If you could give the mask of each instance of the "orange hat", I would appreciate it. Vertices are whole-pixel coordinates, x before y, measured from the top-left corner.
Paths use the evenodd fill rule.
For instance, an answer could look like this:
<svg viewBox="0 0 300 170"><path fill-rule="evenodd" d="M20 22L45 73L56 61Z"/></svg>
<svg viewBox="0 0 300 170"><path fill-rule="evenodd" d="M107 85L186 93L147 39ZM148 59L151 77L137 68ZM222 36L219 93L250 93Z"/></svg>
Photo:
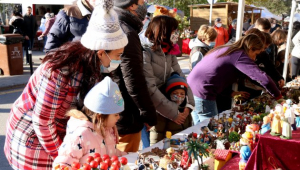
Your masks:
<svg viewBox="0 0 300 170"><path fill-rule="evenodd" d="M248 139L252 139L253 137L252 133L250 132L246 132L241 136L244 138Z"/></svg>
<svg viewBox="0 0 300 170"><path fill-rule="evenodd" d="M176 8L169 10L166 8L162 6L154 5L156 9L153 14L153 17L161 15L166 15L174 18L175 17L177 13L177 9Z"/></svg>

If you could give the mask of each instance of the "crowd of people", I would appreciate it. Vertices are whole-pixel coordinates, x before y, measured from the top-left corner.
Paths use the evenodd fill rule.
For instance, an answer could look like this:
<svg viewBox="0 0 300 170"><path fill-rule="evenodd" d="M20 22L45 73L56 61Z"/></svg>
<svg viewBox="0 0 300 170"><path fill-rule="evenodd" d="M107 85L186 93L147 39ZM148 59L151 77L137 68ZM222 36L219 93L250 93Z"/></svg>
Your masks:
<svg viewBox="0 0 300 170"><path fill-rule="evenodd" d="M57 165L71 166L74 161L83 163L90 154L98 153L119 156L138 151L141 139L145 148L165 138L167 130L174 134L213 116L231 107L231 98L239 93L246 99L259 95L264 91L270 93L275 99L282 98L280 90L284 84L280 68L283 64L283 60L279 50L286 41L286 32L279 29L270 34L271 24L269 20L262 18L258 19L253 27L245 32L244 36L235 42L236 28L236 20L231 20L230 31L222 27L222 22L221 18L216 18L214 28L204 25L200 26L197 37L189 42L191 50L190 65L191 72L186 80L175 55L178 51L178 22L174 17L177 11L162 10L158 7L153 18L146 16L147 8L144 0L103 0L99 1L85 0L78 0L76 4L64 8L52 19L50 14L45 15L45 28L40 38L45 38L45 50L46 54L41 64L30 78L22 94L13 104L7 123L6 136L4 150L6 157L13 169L51 169ZM16 32L23 34L28 42L28 49L32 48L33 39L37 29L37 23L31 13L31 8L28 8L27 14L23 17L17 14L12 22L15 26ZM300 61L297 51L300 46L300 33L296 33L293 39L295 45L292 54L296 64ZM34 28L29 31L16 21L20 19ZM239 83L239 91L230 90L234 82ZM292 68L296 73L293 77L298 74L299 68Z"/></svg>

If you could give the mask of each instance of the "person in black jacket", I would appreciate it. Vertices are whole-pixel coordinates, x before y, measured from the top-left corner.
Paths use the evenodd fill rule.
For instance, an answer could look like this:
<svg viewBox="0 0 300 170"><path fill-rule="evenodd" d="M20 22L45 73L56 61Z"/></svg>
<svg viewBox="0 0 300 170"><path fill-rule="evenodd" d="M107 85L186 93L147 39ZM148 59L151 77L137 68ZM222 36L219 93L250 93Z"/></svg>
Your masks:
<svg viewBox="0 0 300 170"><path fill-rule="evenodd" d="M11 25L13 29L11 32L14 34L19 34L23 35L24 20L22 15L19 12L15 11L13 12L13 16L10 20L9 23L10 27Z"/></svg>
<svg viewBox="0 0 300 170"><path fill-rule="evenodd" d="M25 38L24 47L24 48L26 55L26 64L29 64L29 55L28 50L32 50L33 45L35 36L38 29L38 25L35 16L32 15L32 9L29 5L27 8L27 12L24 16L24 30L23 34Z"/></svg>
<svg viewBox="0 0 300 170"><path fill-rule="evenodd" d="M80 40L82 36L86 31L87 26L93 10L95 5L97 5L98 1L94 2L93 0L78 0L76 4L71 6L66 7L60 11L59 12L55 17L55 21L49 32L47 36L47 39L45 47L45 52L49 52L52 49L60 47L63 44L69 41L73 41Z"/></svg>
<svg viewBox="0 0 300 170"><path fill-rule="evenodd" d="M145 124L150 130L150 127L156 124L156 110L150 97L143 71L143 56L141 43L138 34L143 29L143 21L146 15L147 11L144 0L114 0L115 10L119 17L121 27L127 36L128 38L128 44L125 48L123 53L121 56L121 62L120 67L117 68L114 73L114 81L118 84L125 103L125 110L120 113L120 118L117 124L118 131L120 135L119 145L117 146L121 151L132 152L138 151L141 138L141 131L144 125Z"/></svg>

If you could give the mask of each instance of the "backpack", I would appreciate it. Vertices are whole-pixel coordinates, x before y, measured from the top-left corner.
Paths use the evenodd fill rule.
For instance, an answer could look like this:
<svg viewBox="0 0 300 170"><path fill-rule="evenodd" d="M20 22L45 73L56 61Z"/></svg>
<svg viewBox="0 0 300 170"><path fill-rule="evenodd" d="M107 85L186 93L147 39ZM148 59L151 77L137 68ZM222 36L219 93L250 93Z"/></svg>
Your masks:
<svg viewBox="0 0 300 170"><path fill-rule="evenodd" d="M204 56L211 48L210 47L206 47L196 46L194 47L193 47L190 53L189 58L189 67L191 71L199 61L201 61ZM198 57L196 61L192 63L192 58L191 58L195 52L200 52Z"/></svg>

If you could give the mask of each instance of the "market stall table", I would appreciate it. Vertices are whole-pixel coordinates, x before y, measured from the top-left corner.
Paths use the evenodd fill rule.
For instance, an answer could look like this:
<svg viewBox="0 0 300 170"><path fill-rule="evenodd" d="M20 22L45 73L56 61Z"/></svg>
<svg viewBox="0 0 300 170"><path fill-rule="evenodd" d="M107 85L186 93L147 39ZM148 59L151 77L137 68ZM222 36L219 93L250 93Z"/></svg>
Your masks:
<svg viewBox="0 0 300 170"><path fill-rule="evenodd" d="M283 170L300 170L300 127L296 131L292 131L292 139L286 140L279 137L270 135L270 132L268 132L263 135L257 135L257 141L258 139L257 145L254 149L249 159L245 170L257 170L276 169L280 168Z"/></svg>

